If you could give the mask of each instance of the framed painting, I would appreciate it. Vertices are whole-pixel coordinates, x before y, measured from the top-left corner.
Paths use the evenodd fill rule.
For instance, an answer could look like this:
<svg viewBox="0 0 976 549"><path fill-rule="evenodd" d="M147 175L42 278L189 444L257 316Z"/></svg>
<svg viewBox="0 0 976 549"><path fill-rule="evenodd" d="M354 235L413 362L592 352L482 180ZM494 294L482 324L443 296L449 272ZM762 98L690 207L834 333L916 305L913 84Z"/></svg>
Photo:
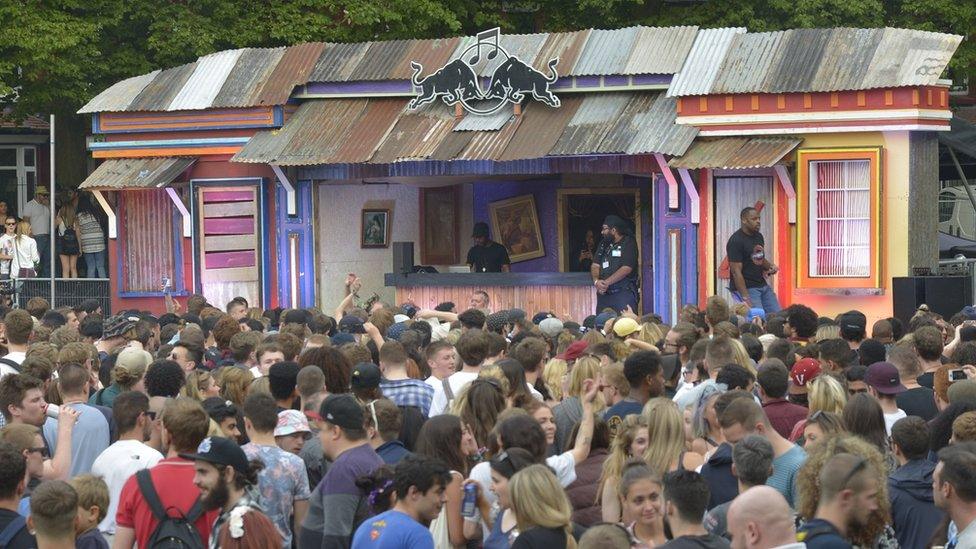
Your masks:
<svg viewBox="0 0 976 549"><path fill-rule="evenodd" d="M489 213L494 239L504 245L509 253L511 262L514 263L545 256L545 252L535 203L533 195L529 194L489 203Z"/></svg>
<svg viewBox="0 0 976 549"><path fill-rule="evenodd" d="M363 209L361 219L361 248L385 248L389 247L390 239L390 219L391 209Z"/></svg>
<svg viewBox="0 0 976 549"><path fill-rule="evenodd" d="M459 206L459 189L457 185L425 188L420 188L420 262L425 265L454 265L460 263Z"/></svg>

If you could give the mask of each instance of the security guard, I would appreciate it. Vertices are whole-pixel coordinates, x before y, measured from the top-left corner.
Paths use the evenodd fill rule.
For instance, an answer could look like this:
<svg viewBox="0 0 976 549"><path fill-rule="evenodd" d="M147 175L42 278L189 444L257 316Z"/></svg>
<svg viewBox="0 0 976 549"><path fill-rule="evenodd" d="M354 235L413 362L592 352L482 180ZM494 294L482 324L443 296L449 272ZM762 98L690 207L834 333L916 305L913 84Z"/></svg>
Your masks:
<svg viewBox="0 0 976 549"><path fill-rule="evenodd" d="M601 232L603 239L597 251L594 262L591 266L591 272L598 295L597 300L597 313L608 307L620 312L629 307L636 311L638 302L639 288L638 250L635 238L631 235L628 223L619 216L609 214L604 221Z"/></svg>

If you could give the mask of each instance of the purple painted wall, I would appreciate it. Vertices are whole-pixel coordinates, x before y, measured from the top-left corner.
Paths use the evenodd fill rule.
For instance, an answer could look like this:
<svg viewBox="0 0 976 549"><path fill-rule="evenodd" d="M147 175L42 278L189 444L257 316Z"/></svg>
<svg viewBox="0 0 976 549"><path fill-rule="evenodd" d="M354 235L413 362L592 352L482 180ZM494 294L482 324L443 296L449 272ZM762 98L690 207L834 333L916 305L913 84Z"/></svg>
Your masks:
<svg viewBox="0 0 976 549"><path fill-rule="evenodd" d="M526 181L502 181L474 182L473 187L473 222L485 221L490 225L489 210L489 203L531 193L535 200L546 256L513 264L511 268L512 272L559 272L559 251L557 217L557 190L563 187L558 179L541 179ZM642 220L642 248L640 253L641 269L642 304L643 312L647 313L654 310L653 245L652 235L654 222L651 205L650 178L642 178L626 176L623 181L623 187L632 188L641 187L639 206Z"/></svg>

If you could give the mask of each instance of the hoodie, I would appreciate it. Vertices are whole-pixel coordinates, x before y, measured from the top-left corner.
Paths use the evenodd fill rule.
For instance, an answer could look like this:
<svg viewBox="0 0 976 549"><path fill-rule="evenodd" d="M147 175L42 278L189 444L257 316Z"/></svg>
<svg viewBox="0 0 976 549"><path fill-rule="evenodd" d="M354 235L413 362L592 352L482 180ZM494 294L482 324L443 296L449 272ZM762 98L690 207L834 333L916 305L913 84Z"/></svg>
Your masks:
<svg viewBox="0 0 976 549"><path fill-rule="evenodd" d="M944 516L943 512L937 508L934 503L932 490L934 463L924 460L911 460L891 473L888 482L892 521L897 539L901 547L925 547Z"/></svg>
<svg viewBox="0 0 976 549"><path fill-rule="evenodd" d="M738 494L738 482L731 470L733 461L732 456L732 445L723 442L714 452L706 463L702 466L701 473L708 485L710 494L708 509L712 509L719 505L733 500Z"/></svg>

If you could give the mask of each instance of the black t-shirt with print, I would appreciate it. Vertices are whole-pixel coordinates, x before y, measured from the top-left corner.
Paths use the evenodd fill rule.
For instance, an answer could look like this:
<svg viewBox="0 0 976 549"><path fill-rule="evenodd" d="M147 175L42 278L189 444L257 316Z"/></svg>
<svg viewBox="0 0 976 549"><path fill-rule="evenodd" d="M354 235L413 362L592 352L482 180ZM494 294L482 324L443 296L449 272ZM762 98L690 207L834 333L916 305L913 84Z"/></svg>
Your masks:
<svg viewBox="0 0 976 549"><path fill-rule="evenodd" d="M764 238L760 232L750 235L739 229L730 238L726 247L727 256L730 263L737 262L742 263L742 272L747 289L761 287L767 284L763 276L762 266L766 258Z"/></svg>

